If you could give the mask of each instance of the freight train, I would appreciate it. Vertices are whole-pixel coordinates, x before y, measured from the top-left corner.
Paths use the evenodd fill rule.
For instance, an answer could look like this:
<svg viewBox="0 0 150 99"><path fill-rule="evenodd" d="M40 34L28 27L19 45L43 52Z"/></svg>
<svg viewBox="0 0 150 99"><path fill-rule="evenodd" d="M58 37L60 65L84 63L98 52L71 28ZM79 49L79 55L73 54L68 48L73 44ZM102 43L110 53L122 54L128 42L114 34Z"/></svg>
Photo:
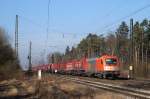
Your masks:
<svg viewBox="0 0 150 99"><path fill-rule="evenodd" d="M93 76L101 78L116 77L118 77L120 74L120 67L119 60L117 56L105 55L102 56L97 58L83 58L79 60L73 60L65 62L56 63L52 64L48 64L34 67L31 69L34 71L40 70L39 69L43 71L48 71L54 73L64 74L71 75L88 76Z"/></svg>

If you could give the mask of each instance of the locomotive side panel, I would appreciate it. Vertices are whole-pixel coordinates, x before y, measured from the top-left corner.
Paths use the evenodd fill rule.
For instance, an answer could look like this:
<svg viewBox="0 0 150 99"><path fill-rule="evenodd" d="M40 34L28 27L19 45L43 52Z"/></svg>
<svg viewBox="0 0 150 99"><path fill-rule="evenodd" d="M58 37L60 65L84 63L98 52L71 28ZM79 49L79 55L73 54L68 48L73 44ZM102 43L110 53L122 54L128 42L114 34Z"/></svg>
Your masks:
<svg viewBox="0 0 150 99"><path fill-rule="evenodd" d="M96 72L96 58L91 58L93 59L88 59L88 71L87 72L92 75L93 74Z"/></svg>
<svg viewBox="0 0 150 99"><path fill-rule="evenodd" d="M96 73L99 73L104 71L104 63L102 58L97 58L96 61Z"/></svg>

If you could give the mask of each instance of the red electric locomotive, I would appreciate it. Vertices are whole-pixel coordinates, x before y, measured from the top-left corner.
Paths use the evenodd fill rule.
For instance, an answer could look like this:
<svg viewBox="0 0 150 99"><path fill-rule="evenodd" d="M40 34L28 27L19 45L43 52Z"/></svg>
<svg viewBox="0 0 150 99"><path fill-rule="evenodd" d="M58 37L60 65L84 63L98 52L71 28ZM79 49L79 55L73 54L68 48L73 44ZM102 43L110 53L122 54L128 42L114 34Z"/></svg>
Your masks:
<svg viewBox="0 0 150 99"><path fill-rule="evenodd" d="M118 58L115 56L105 55L99 58L97 58L87 59L87 64L85 68L85 70L88 75L92 75L97 76L101 78L114 77L118 77L120 74L120 67Z"/></svg>

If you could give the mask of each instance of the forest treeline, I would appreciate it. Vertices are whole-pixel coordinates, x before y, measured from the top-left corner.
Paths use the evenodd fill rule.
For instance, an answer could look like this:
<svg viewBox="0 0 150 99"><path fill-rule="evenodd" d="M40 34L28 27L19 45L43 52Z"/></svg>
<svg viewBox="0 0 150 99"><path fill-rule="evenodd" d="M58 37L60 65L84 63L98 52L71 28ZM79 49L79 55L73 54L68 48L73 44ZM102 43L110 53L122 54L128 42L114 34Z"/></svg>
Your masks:
<svg viewBox="0 0 150 99"><path fill-rule="evenodd" d="M84 38L82 39L76 47L72 46L72 47L67 46L66 49L65 53L54 52L54 53L49 54L48 59L49 62L52 63L58 63L74 59L80 59L83 57L91 58L94 57L98 57L105 53L109 54L110 55L114 55L118 56L124 68L128 68L129 65L134 65L135 69L134 72L137 73L140 71L138 70L142 70L142 74L140 75L144 75L145 72L150 72L150 66L148 67L150 60L150 20L146 19L145 19L141 22L137 21L133 23L132 32L130 28L132 26L127 25L127 23L123 21L118 27L115 31L107 33L107 36L102 35L104 34L98 35L99 34L90 33Z"/></svg>
<svg viewBox="0 0 150 99"><path fill-rule="evenodd" d="M2 28L0 28L0 80L12 78L18 77L21 73L21 70L18 59L17 58L14 51L13 50L10 43L9 42L7 37L6 34L5 30Z"/></svg>

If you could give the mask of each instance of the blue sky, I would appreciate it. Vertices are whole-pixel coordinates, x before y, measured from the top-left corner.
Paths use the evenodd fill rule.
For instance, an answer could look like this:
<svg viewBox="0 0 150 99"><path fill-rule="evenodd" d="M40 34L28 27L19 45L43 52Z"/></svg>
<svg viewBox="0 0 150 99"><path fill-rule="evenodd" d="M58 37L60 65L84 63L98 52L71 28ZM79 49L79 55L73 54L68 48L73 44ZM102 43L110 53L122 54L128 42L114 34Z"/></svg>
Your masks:
<svg viewBox="0 0 150 99"><path fill-rule="evenodd" d="M43 52L46 47L46 53L57 51L64 52L66 46L68 45L70 46L77 45L79 41L89 33L93 33L102 34L106 35L108 31L114 31L121 21L108 28L102 28L127 15L144 6L150 4L148 0L50 0L49 15L49 25L47 24L48 16L48 0L0 0L0 26L4 28L7 32L8 37L9 35L9 40L14 47L14 42L15 20L15 15L18 14L19 16L19 51L21 63L25 69L27 66L28 62L27 60L29 41L32 41L33 45L33 64L37 63L41 58L45 57ZM150 16L149 11L150 13L150 7L126 19L122 20L128 23L131 17L135 19L140 21L145 18L149 18ZM48 38L47 35L47 26L49 30L48 33ZM51 46L58 46L56 47L49 47Z"/></svg>

